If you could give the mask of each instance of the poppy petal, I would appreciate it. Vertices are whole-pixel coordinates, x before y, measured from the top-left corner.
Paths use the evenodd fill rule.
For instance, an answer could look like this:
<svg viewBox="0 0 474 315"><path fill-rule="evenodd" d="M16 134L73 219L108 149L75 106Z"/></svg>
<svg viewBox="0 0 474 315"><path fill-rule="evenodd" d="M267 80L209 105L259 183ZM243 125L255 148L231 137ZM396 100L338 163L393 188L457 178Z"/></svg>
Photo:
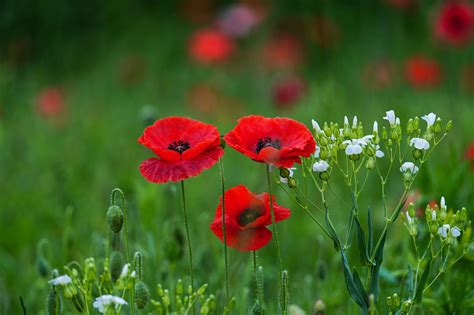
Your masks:
<svg viewBox="0 0 474 315"><path fill-rule="evenodd" d="M260 227L242 230L238 227L232 224L227 224L226 220L226 233L227 245L240 251L252 251L257 250L263 247L269 243L272 237L272 232L264 227ZM211 229L216 236L223 242L222 221L219 219L214 221L211 225Z"/></svg>
<svg viewBox="0 0 474 315"><path fill-rule="evenodd" d="M140 168L141 173L148 181L156 183L164 183L170 181L176 182L200 174L202 171L211 167L215 164L224 153L223 149L219 147L215 147L206 151L192 159L186 160L182 160L173 162L161 160L156 158L150 158L141 163Z"/></svg>

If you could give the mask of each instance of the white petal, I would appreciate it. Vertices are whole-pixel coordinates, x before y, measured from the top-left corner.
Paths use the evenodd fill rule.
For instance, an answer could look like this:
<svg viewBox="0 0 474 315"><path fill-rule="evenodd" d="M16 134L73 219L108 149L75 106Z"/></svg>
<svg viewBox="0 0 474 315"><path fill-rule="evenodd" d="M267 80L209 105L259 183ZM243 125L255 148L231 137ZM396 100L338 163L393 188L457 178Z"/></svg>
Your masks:
<svg viewBox="0 0 474 315"><path fill-rule="evenodd" d="M455 238L459 237L461 233L460 229L459 228L455 226L455 228L454 226L451 230L451 235Z"/></svg>
<svg viewBox="0 0 474 315"><path fill-rule="evenodd" d="M344 116L344 125L349 125L349 121L347 116Z"/></svg>
<svg viewBox="0 0 474 315"><path fill-rule="evenodd" d="M352 128L357 128L358 122L357 116L354 116L353 121Z"/></svg>
<svg viewBox="0 0 474 315"><path fill-rule="evenodd" d="M374 121L373 128L373 132L378 132L378 122L376 121Z"/></svg>
<svg viewBox="0 0 474 315"><path fill-rule="evenodd" d="M329 166L329 165L326 161L322 160L321 161L315 162L312 167L313 171L316 172L320 173L321 172L326 172L328 170Z"/></svg>
<svg viewBox="0 0 474 315"><path fill-rule="evenodd" d="M426 121L427 125L427 127L430 127L435 123L437 115L432 112L428 114L421 117L422 119Z"/></svg>
<svg viewBox="0 0 474 315"><path fill-rule="evenodd" d="M322 132L322 131L318 123L313 119L312 118L312 122L313 130L314 128L317 134L318 134Z"/></svg>
<svg viewBox="0 0 474 315"><path fill-rule="evenodd" d="M447 209L446 205L445 198L443 195L441 198L440 204L440 208L445 210Z"/></svg>
<svg viewBox="0 0 474 315"><path fill-rule="evenodd" d="M388 121L391 125L394 125L396 121L395 112L392 110L386 112L386 116L382 118Z"/></svg>
<svg viewBox="0 0 474 315"><path fill-rule="evenodd" d="M384 156L384 152L380 151L382 150L377 150L375 154L377 158L383 158Z"/></svg>
<svg viewBox="0 0 474 315"><path fill-rule="evenodd" d="M436 211L434 210L432 210L431 214L431 218L434 222L436 220L437 216Z"/></svg>

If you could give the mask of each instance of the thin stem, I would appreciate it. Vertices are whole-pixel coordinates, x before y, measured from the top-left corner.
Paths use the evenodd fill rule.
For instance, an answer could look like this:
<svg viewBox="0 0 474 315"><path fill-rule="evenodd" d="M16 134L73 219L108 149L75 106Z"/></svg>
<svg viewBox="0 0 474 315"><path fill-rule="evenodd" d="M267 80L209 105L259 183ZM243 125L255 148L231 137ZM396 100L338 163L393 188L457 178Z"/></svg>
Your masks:
<svg viewBox="0 0 474 315"><path fill-rule="evenodd" d="M222 202L222 226L223 234L224 252L225 274L225 282L226 296L227 304L229 304L230 298L229 289L228 266L228 252L227 243L226 226L225 199L225 187L224 168L223 163L221 158L219 162L221 182Z"/></svg>
<svg viewBox="0 0 474 315"><path fill-rule="evenodd" d="M185 221L186 234L188 246L190 276L191 286L194 291L194 281L193 268L192 249L190 236L189 225L186 208L184 179L183 181L182 179L181 183L182 203L183 213ZM193 312L195 315L195 309L193 305Z"/></svg>
<svg viewBox="0 0 474 315"><path fill-rule="evenodd" d="M279 276L280 288L282 291L282 278L283 272L280 246L278 234L276 226L274 209L273 204L273 198L271 180L270 169L270 165L266 165L266 170L267 180L270 197L270 205L272 224L275 240L277 254L277 258L279 270ZM286 314L286 309L282 309L283 314Z"/></svg>

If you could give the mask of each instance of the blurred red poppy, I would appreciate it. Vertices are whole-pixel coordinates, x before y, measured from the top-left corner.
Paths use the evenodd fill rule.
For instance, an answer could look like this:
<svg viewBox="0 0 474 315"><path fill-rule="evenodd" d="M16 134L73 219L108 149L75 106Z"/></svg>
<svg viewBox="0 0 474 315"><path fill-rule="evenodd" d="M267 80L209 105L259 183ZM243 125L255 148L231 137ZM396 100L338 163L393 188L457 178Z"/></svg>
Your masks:
<svg viewBox="0 0 474 315"><path fill-rule="evenodd" d="M298 39L292 35L284 33L276 36L265 43L263 47L262 56L263 62L268 66L272 68L293 68L301 64L303 57L302 45Z"/></svg>
<svg viewBox="0 0 474 315"><path fill-rule="evenodd" d="M164 183L170 181L180 181L199 174L204 170L213 166L225 152L220 146L220 136L216 127L185 117L177 117L173 116L158 120L151 126L147 127L138 142L151 149L159 158L150 158L141 163L140 168L141 173L148 181L158 183Z"/></svg>
<svg viewBox="0 0 474 315"><path fill-rule="evenodd" d="M421 89L435 87L439 85L441 78L441 70L438 61L419 55L408 59L405 65L405 75L407 80L413 87Z"/></svg>
<svg viewBox="0 0 474 315"><path fill-rule="evenodd" d="M292 167L294 163L301 163L300 157L308 157L315 151L316 143L310 131L304 124L288 118L269 118L255 115L251 115L239 119L237 126L224 137L228 145L234 149L254 160L261 163L273 164L278 167Z"/></svg>
<svg viewBox="0 0 474 315"><path fill-rule="evenodd" d="M217 22L219 29L229 36L238 38L242 37L246 35L255 27L261 22L260 18L257 13L253 11L253 8L244 4L234 4L225 10L220 16Z"/></svg>
<svg viewBox="0 0 474 315"><path fill-rule="evenodd" d="M441 40L451 44L459 46L464 44L472 38L474 30L474 7L470 4L466 2L456 1L447 1L441 8L435 21L434 30L435 35Z"/></svg>
<svg viewBox="0 0 474 315"><path fill-rule="evenodd" d="M257 250L268 244L272 237L272 232L265 226L272 225L270 202L270 196L267 192L258 195L251 192L243 184L230 189L225 192L225 215L226 237L227 245L241 251L252 251ZM216 214L214 219L210 226L211 230L223 242L222 215L222 198L216 210ZM276 203L272 195L275 222L281 221L290 217L291 213L289 209L283 207Z"/></svg>
<svg viewBox="0 0 474 315"><path fill-rule="evenodd" d="M471 165L471 170L473 170L474 172L474 141L468 145L468 146L465 152L465 158Z"/></svg>
<svg viewBox="0 0 474 315"><path fill-rule="evenodd" d="M39 114L45 117L54 117L59 115L63 113L65 109L65 100L63 92L61 88L57 87L49 87L41 90L37 96L36 101L36 108Z"/></svg>
<svg viewBox="0 0 474 315"><path fill-rule="evenodd" d="M393 64L385 60L376 60L366 65L363 71L362 76L364 82L366 86L372 89L383 89L389 87L393 84L394 73L394 69Z"/></svg>
<svg viewBox="0 0 474 315"><path fill-rule="evenodd" d="M224 62L228 60L232 54L235 48L232 39L222 32L218 30L210 28L211 29L201 29L195 32L191 37L188 48L189 53L192 58L197 61L204 64L208 64Z"/></svg>
<svg viewBox="0 0 474 315"><path fill-rule="evenodd" d="M277 107L282 108L289 108L300 100L302 96L306 89L306 84L301 78L295 77L289 77L284 79L277 82L274 86L272 92L272 98L273 102Z"/></svg>

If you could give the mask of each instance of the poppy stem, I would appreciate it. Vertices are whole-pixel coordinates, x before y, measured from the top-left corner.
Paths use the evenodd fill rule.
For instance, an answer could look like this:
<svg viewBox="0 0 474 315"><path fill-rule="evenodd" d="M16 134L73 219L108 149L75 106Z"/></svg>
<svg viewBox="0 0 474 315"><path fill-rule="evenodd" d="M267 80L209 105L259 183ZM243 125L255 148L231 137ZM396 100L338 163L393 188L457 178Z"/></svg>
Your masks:
<svg viewBox="0 0 474 315"><path fill-rule="evenodd" d="M222 159L219 160L220 174L221 181L222 199L222 226L223 234L224 252L225 274L225 282L226 296L227 304L229 304L230 298L229 290L228 267L228 252L227 243L226 224L225 220L226 216L225 209L225 187L224 168L223 164Z"/></svg>
<svg viewBox="0 0 474 315"><path fill-rule="evenodd" d="M263 291L263 271L260 266L260 269L258 269L258 256L257 251L253 250L253 261L254 273L256 285L256 295L258 303L259 309L260 310L264 310L265 306L263 296L264 296Z"/></svg>
<svg viewBox="0 0 474 315"><path fill-rule="evenodd" d="M194 283L193 268L192 249L190 237L189 225L186 208L184 179L181 182L182 204L185 223L187 241L188 245L189 261L190 276L191 286L194 291ZM195 315L195 309L193 303L193 312Z"/></svg>
<svg viewBox="0 0 474 315"><path fill-rule="evenodd" d="M276 226L274 209L273 204L273 197L271 181L271 172L270 168L271 166L267 164L266 166L266 170L267 180L270 197L269 203L270 203L271 216L272 222L273 232L275 237L275 241L277 253L277 257L279 270L279 274L280 288L281 292L283 292L283 286L282 284L283 272L281 255L280 244L278 234ZM283 314L286 314L286 305L281 305Z"/></svg>

